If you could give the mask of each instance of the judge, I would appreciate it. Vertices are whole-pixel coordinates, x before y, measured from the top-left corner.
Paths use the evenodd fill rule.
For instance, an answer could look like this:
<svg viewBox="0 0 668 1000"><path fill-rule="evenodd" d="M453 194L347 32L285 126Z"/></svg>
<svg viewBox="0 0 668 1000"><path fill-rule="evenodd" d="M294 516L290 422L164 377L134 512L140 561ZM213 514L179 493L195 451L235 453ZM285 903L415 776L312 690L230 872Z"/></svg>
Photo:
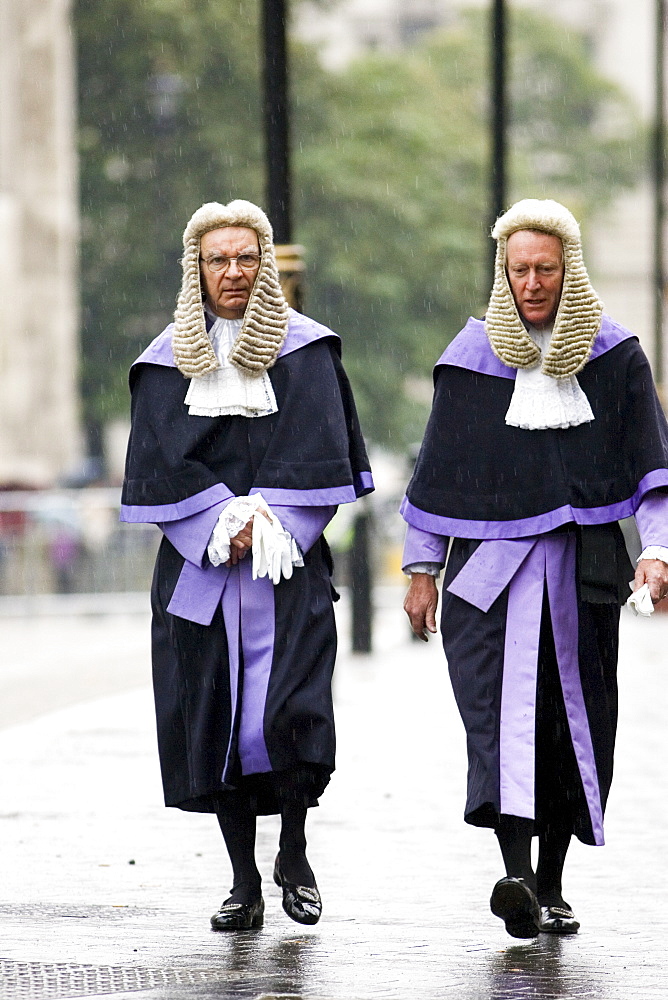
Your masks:
<svg viewBox="0 0 668 1000"><path fill-rule="evenodd" d="M514 937L577 932L580 923L562 893L562 871L572 834L587 844L604 844L603 816L612 776L617 709L616 675L619 610L632 585L652 604L668 594L668 431L645 357L634 335L606 315L584 269L578 223L564 206L549 200L523 200L498 219L492 234L497 241L494 283L485 321L470 319L436 364L433 411L401 512L408 524L403 565L412 578L405 604L414 632L423 639L436 630L437 576L447 560L442 593L441 630L453 688L466 731L469 766L465 821L495 829L507 873L492 891L491 908ZM635 515L644 548L634 574L617 520ZM539 837L538 863L534 871L531 855L532 836Z"/></svg>
<svg viewBox="0 0 668 1000"><path fill-rule="evenodd" d="M281 813L281 830L273 878L281 886L285 913L302 924L318 921L322 903L306 853L305 820L308 807L316 805L334 769L335 742L331 687L336 647L330 553L322 533L338 506L374 489L351 393L341 362L338 335L288 307L279 284L271 226L262 209L238 199L227 205L209 202L196 211L184 231L183 277L174 320L131 367L132 420L123 493L123 520L157 523L163 532L152 585L153 674L160 760L166 805L217 815L232 865L233 890L210 921L217 931L262 926L264 905L254 851L257 814Z"/></svg>

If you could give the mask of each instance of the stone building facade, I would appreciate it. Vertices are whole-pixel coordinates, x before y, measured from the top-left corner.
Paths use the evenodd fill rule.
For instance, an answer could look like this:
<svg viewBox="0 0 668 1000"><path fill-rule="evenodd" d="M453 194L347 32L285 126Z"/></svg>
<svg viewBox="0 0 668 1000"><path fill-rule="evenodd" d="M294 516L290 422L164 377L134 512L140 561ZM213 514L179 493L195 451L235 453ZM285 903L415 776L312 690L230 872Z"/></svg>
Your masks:
<svg viewBox="0 0 668 1000"><path fill-rule="evenodd" d="M78 353L77 231L78 225L75 126L76 111L74 49L70 18L70 0L2 0L0 7L0 487L53 485L74 468L82 456L77 385Z"/></svg>

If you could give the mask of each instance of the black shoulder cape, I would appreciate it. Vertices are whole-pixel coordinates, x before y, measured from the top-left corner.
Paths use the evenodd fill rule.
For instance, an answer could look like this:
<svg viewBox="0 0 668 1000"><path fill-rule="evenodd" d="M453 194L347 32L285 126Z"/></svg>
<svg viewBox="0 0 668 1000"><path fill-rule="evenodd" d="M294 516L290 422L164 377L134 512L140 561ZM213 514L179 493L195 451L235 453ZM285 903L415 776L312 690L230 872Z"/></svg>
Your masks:
<svg viewBox="0 0 668 1000"><path fill-rule="evenodd" d="M280 491L285 503L304 505L338 503L372 491L370 469L350 387L339 357L338 338L327 330L322 334L281 355L270 372L279 412L258 419L238 416L210 417L190 416L184 401L189 382L169 361L147 362L144 354L131 370L132 422L122 500L124 520L168 520L198 508L187 502L224 484L233 496L262 490L271 504L271 491Z"/></svg>
<svg viewBox="0 0 668 1000"><path fill-rule="evenodd" d="M479 321L470 321L460 337L467 350L446 354L436 369L433 407L423 443L402 509L405 519L416 526L447 535L474 538L519 537L554 529L570 521L582 524L604 524L634 514L645 491L668 486L668 427L655 390L649 365L637 339L608 320L601 332L606 340L577 377L594 413L594 421L566 429L526 430L506 425L505 418L514 387L514 371L506 368L493 355Z"/></svg>

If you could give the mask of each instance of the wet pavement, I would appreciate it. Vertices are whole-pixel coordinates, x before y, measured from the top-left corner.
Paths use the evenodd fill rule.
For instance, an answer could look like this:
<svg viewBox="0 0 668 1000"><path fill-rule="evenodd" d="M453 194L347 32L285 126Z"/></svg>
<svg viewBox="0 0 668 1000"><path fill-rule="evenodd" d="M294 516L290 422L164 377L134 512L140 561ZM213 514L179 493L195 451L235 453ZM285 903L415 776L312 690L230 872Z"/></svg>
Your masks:
<svg viewBox="0 0 668 1000"><path fill-rule="evenodd" d="M143 613L47 615L2 618L3 660L0 670L0 837L3 875L0 896L0 998L110 997L170 1000L301 998L312 1000L562 998L665 998L668 994L666 879L666 751L668 614L645 621L624 615L620 666L621 714L616 773L606 824L608 847L597 849L576 844L570 854L564 891L583 925L577 937L514 942L488 910L489 892L501 872L494 835L462 824L466 759L462 732L438 642L423 646L408 638L398 589L379 590L375 653L368 657L352 655L343 647L337 670L338 769L320 807L309 816L309 854L324 900L323 918L315 928L302 928L285 917L271 873L279 830L275 816L259 820L258 850L267 909L264 929L229 935L210 932L208 920L226 894L231 878L214 818L163 809L149 687L147 616Z"/></svg>

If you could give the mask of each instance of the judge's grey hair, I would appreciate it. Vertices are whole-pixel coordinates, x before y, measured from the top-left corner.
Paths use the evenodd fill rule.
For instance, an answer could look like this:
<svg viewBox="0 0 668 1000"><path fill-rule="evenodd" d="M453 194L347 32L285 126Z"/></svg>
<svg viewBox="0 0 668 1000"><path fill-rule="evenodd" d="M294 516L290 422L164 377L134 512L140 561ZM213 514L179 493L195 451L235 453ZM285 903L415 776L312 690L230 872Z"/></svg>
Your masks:
<svg viewBox="0 0 668 1000"><path fill-rule="evenodd" d="M274 249L272 227L266 215L259 207L248 201L237 199L225 205L215 202L205 203L193 214L183 234L182 283L176 306L172 347L177 368L188 378L201 376L218 368L219 364L206 329L200 271L200 240L205 233L229 226L251 228L257 233L261 256L259 268L244 315L242 325L229 357L230 361L245 374L258 377L275 363L287 334L288 322L288 307L280 284Z"/></svg>
<svg viewBox="0 0 668 1000"><path fill-rule="evenodd" d="M516 203L504 214L498 218L492 230L492 236L497 242L493 287L485 320L485 328L493 351L508 367L527 368L536 364L541 356L539 348L529 336L521 319L509 284L506 269L507 240L513 233L522 230L533 230L558 237L562 242L564 265L564 281L550 345L542 365L542 372L560 380L577 374L589 359L595 338L600 328L603 305L590 283L583 259L580 227L571 212L561 204L552 200L525 199Z"/></svg>

